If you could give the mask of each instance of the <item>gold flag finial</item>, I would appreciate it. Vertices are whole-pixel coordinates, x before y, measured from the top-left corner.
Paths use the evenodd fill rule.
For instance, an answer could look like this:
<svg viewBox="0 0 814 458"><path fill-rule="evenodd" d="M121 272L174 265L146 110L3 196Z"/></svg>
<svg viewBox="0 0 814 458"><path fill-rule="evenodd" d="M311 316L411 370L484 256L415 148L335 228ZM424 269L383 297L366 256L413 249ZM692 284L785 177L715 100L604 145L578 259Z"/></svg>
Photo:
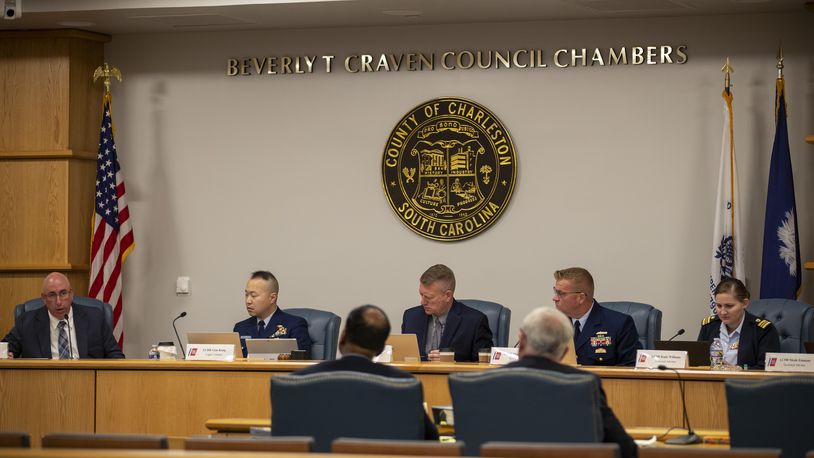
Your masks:
<svg viewBox="0 0 814 458"><path fill-rule="evenodd" d="M725 73L725 90L728 95L730 93L731 83L731 73L735 72L731 65L729 56L727 57L724 65L721 70L721 71Z"/></svg>
<svg viewBox="0 0 814 458"><path fill-rule="evenodd" d="M783 61L784 59L782 47L782 41L779 45L778 49L777 58L777 62L776 67L778 72L777 75L777 79L782 80L783 78L783 71L784 65Z"/></svg>
<svg viewBox="0 0 814 458"><path fill-rule="evenodd" d="M115 77L120 83L122 80L122 75L119 69L114 66L110 66L106 61L104 64L96 68L93 74L93 81L96 82L98 78L102 78L105 86L105 95L110 95L110 89L111 77Z"/></svg>

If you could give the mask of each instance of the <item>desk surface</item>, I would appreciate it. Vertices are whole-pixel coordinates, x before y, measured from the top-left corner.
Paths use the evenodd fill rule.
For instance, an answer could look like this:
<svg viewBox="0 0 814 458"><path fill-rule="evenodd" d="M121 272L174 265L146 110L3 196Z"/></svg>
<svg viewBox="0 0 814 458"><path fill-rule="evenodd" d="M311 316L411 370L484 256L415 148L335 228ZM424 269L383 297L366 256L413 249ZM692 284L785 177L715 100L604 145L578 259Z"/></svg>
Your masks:
<svg viewBox="0 0 814 458"><path fill-rule="evenodd" d="M141 359L108 360L58 360L36 359L19 359L17 360L0 360L0 369L43 369L90 370L185 371L278 372L288 373L318 363L314 361L260 361L238 360L231 362L205 361L169 361ZM797 373L753 371L713 371L706 367L677 370L682 379L718 381L729 379L759 379L769 377L801 375ZM420 362L418 363L394 363L390 365L415 374L447 374L461 372L476 372L501 367L496 365L473 363L452 363ZM665 371L619 367L579 366L582 370L594 373L602 378L639 379L657 379L676 380L677 376L672 370Z"/></svg>

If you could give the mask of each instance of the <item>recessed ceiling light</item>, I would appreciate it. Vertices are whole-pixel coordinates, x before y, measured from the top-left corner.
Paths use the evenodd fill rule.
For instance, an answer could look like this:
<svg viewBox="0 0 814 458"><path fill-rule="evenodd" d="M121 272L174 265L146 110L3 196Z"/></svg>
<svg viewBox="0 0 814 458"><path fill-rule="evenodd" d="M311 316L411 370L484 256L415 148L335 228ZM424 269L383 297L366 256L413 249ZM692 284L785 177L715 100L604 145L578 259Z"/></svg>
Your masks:
<svg viewBox="0 0 814 458"><path fill-rule="evenodd" d="M97 24L91 22L81 21L63 21L61 22L57 22L57 24L66 27L89 27L94 26Z"/></svg>
<svg viewBox="0 0 814 458"><path fill-rule="evenodd" d="M417 17L421 16L424 12L417 10L386 10L381 12L382 14L391 16L408 17Z"/></svg>

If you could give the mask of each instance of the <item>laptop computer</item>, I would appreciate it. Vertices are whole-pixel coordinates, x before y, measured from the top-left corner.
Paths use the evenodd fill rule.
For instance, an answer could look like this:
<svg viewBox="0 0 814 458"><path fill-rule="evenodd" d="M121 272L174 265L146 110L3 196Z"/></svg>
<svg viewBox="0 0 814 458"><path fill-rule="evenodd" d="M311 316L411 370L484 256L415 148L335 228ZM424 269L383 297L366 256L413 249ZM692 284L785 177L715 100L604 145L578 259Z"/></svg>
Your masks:
<svg viewBox="0 0 814 458"><path fill-rule="evenodd" d="M236 360L243 358L243 356L239 333L235 332L188 332L187 337L188 344L230 344L234 345L234 356Z"/></svg>
<svg viewBox="0 0 814 458"><path fill-rule="evenodd" d="M655 341L655 350L665 350L686 351L688 355L688 362L689 366L697 367L702 366L709 366L710 358L709 349L711 342L707 341Z"/></svg>
<svg viewBox="0 0 814 458"><path fill-rule="evenodd" d="M276 360L279 354L290 353L294 350L298 349L297 341L293 338L279 338L277 339L246 339L245 341L247 348L247 359L254 360Z"/></svg>
<svg viewBox="0 0 814 458"><path fill-rule="evenodd" d="M391 334L388 338L385 344L392 346L393 350L391 361L394 362L405 362L405 357L414 358L417 362L421 361L421 358L416 334Z"/></svg>

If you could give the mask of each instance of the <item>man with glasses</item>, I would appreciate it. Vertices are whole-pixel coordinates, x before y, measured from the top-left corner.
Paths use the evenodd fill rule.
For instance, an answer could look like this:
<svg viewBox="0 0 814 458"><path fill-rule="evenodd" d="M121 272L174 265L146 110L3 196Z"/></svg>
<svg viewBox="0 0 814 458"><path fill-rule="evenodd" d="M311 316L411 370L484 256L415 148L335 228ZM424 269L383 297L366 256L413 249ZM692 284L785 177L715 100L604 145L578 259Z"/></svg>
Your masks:
<svg viewBox="0 0 814 458"><path fill-rule="evenodd" d="M3 340L9 342L9 358L40 358L63 359L96 358L125 358L114 337L110 326L105 319L103 311L95 308L73 304L74 293L67 277L60 273L54 272L45 277L41 296L45 306L24 313L16 318L14 327Z"/></svg>
<svg viewBox="0 0 814 458"><path fill-rule="evenodd" d="M631 316L604 308L594 298L594 282L592 276L586 269L576 267L554 271L555 283L553 301L557 309L570 318L574 331L574 342L578 365L635 365L636 350L641 348L636 328Z"/></svg>

